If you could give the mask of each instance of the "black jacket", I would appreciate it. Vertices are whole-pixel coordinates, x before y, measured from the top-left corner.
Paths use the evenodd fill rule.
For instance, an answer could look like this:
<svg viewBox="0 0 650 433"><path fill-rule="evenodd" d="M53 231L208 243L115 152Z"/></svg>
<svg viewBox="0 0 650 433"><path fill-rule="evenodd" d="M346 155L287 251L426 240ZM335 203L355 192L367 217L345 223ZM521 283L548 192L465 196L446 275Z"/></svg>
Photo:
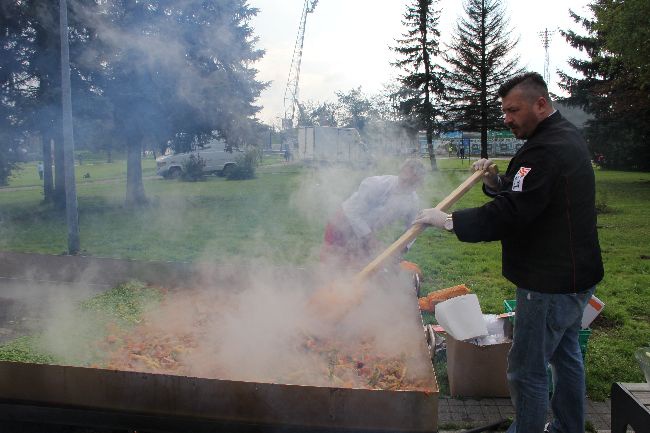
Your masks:
<svg viewBox="0 0 650 433"><path fill-rule="evenodd" d="M460 241L470 242L502 240L502 272L504 277L519 287L546 293L570 293L582 291L593 286L601 280L604 273L596 227L595 194L595 179L586 143L577 129L557 112L540 123L532 135L512 159L505 174L500 176L501 185L498 191L493 192L484 187L484 192L495 198L481 207L453 212L454 231Z"/></svg>

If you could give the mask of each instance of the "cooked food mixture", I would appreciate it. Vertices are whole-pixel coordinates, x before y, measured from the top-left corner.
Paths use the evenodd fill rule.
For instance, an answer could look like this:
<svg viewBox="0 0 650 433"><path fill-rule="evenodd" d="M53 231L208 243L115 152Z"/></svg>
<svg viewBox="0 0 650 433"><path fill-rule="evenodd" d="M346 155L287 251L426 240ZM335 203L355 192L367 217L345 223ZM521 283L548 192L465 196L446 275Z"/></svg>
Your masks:
<svg viewBox="0 0 650 433"><path fill-rule="evenodd" d="M174 295L164 291L164 297L158 308L147 311L139 322L131 327L118 326L113 322L108 323L106 336L98 344L98 351L106 354L105 361L92 366L120 370L192 376L208 378L229 379L229 370L220 360L214 348L205 348L208 341L214 342L211 331L219 327L225 310L229 307L227 303L196 291L184 290L182 296ZM277 347L277 351L283 351L287 357L303 357L309 361L303 363L304 368L288 368L283 372L274 372L264 377L255 377L256 381L291 384L373 389L402 390L429 389L429 379L419 379L408 368L410 359L408 355L388 356L377 353L372 337L346 344L330 338L317 337L303 330L292 335L290 349Z"/></svg>

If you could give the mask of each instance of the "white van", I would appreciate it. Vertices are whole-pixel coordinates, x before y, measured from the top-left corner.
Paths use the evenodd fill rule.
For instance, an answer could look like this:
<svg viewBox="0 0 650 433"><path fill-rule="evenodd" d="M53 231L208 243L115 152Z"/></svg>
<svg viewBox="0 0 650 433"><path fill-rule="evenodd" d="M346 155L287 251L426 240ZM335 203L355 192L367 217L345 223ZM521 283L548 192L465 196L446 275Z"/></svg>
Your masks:
<svg viewBox="0 0 650 433"><path fill-rule="evenodd" d="M167 179L180 177L183 171L183 166L189 159L191 155L198 156L205 161L204 173L226 176L229 170L235 167L237 156L243 152L236 150L229 152L225 151L222 146L223 143L216 142L212 145L208 145L202 149L189 152L162 156L156 159L157 167L157 174Z"/></svg>

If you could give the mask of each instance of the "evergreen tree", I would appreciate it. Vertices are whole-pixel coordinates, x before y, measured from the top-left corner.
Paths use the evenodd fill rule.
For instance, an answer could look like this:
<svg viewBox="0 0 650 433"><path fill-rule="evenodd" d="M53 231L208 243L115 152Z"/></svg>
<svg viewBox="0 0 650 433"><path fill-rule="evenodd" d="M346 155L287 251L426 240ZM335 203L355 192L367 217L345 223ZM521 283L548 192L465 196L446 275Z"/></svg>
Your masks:
<svg viewBox="0 0 650 433"><path fill-rule="evenodd" d="M425 129L426 133L428 151L432 170L436 170L437 166L433 146L433 136L442 112L436 105L444 91L441 75L442 71L440 67L434 60L439 54L439 44L440 34L438 28L438 23L440 11L433 9L438 0L412 0L403 17L402 23L407 29L402 38L395 41L399 44L392 49L403 57L392 64L406 72L399 78L401 88L396 96L399 101L400 110L410 123L419 129Z"/></svg>
<svg viewBox="0 0 650 433"><path fill-rule="evenodd" d="M192 142L203 142L207 136L225 138L233 148L252 142L260 126L253 116L261 109L254 104L265 84L257 80L253 65L264 53L255 48L256 39L248 22L258 12L243 0L147 0L138 2L121 0L73 0L69 9L70 57L74 122L83 134L78 142L91 146L100 140L109 152L116 145L128 149L127 188L126 200L130 205L146 202L142 181L141 158L144 143L166 143L177 136L190 136ZM40 134L43 140L46 182L51 140L57 150L61 141L61 114L58 15L58 2L24 1L0 2L1 13L0 58L0 177L12 169L9 147L27 133ZM56 158L57 190L64 177L59 171L63 162Z"/></svg>
<svg viewBox="0 0 650 433"><path fill-rule="evenodd" d="M578 78L559 71L561 87L571 95L564 101L571 105L579 106L592 115L593 119L588 121L585 130L585 134L592 151L604 156L603 165L612 168L650 170L650 146L648 142L650 135L650 103L644 77L644 69L631 65L623 54L611 51L610 35L608 27L599 22L599 17L605 16L609 20L616 20L615 13L622 13L623 9L614 10L610 0L599 0L589 6L595 18L589 19L570 12L572 18L586 29L587 35L581 35L570 30L561 32L568 42L588 55L588 60L570 58L569 65L582 76ZM634 33L634 29L630 27L629 32ZM644 51L640 47L639 54Z"/></svg>
<svg viewBox="0 0 650 433"><path fill-rule="evenodd" d="M3 2L0 5L0 51L0 185L6 185L9 177L16 168L18 160L17 146L26 129L27 116L24 110L26 103L30 98L31 89L27 84L31 78L28 68L28 59L32 52L30 32L26 30L25 4L13 2L9 3Z"/></svg>
<svg viewBox="0 0 650 433"><path fill-rule="evenodd" d="M465 0L464 5L465 16L459 20L450 46L443 56L449 67L445 75L446 96L448 101L447 113L455 128L465 131L481 131L481 158L487 158L487 130L492 129L503 129L502 114L497 91L499 86L510 77L523 71L518 67L518 57L512 54L518 42L517 38L512 38L505 12L500 0Z"/></svg>
<svg viewBox="0 0 650 433"><path fill-rule="evenodd" d="M650 43L650 2L646 0L601 0L596 2L594 10L597 20L595 24L598 30L603 33L605 46L609 52L617 54L628 69L638 69L641 86L650 87Z"/></svg>
<svg viewBox="0 0 650 433"><path fill-rule="evenodd" d="M44 200L54 199L56 206L65 207L65 187L63 165L61 108L61 75L59 21L59 2L45 2L33 0L1 2L0 9L3 18L2 43L2 66L3 74L0 78L3 91L7 92L3 97L3 101L10 104L12 110L11 123L0 126L0 134L10 134L14 139L20 139L27 135L40 138L42 143L44 170ZM70 48L71 58L78 57L79 48L85 44L87 36L85 29L70 15L71 39ZM83 93L88 91L88 86L77 72L73 64L72 81L75 101ZM0 160L10 156L1 151ZM55 178L52 172L52 162L55 162ZM51 155L51 144L53 144L55 153Z"/></svg>
<svg viewBox="0 0 650 433"><path fill-rule="evenodd" d="M217 136L225 139L230 147L239 147L248 142L259 126L252 117L260 109L253 104L266 84L257 81L253 63L263 55L263 51L254 48L255 39L248 23L257 12L243 0L189 0L182 2L171 0L151 0L139 2L111 1L93 1L84 13L97 38L84 57L88 65L97 65L93 72L96 85L109 103L116 137L127 149L127 183L126 204L136 205L147 202L142 180L141 157L144 143L151 141L160 143L175 142L201 142L215 131Z"/></svg>

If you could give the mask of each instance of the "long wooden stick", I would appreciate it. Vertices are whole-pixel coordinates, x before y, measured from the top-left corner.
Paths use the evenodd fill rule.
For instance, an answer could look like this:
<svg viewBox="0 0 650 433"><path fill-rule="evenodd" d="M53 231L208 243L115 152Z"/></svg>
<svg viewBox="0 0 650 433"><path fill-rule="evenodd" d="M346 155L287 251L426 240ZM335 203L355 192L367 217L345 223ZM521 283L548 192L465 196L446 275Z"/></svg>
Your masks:
<svg viewBox="0 0 650 433"><path fill-rule="evenodd" d="M356 275L355 279L358 283L364 281L382 267L385 262L405 248L407 244L417 237L428 225L422 224L415 224L409 228L406 232L371 262L360 272ZM435 208L442 211L446 211L462 197L465 193L471 189L474 184L481 180L486 171L476 171L451 193L440 202ZM492 165L488 170L492 171L496 170L496 166Z"/></svg>

